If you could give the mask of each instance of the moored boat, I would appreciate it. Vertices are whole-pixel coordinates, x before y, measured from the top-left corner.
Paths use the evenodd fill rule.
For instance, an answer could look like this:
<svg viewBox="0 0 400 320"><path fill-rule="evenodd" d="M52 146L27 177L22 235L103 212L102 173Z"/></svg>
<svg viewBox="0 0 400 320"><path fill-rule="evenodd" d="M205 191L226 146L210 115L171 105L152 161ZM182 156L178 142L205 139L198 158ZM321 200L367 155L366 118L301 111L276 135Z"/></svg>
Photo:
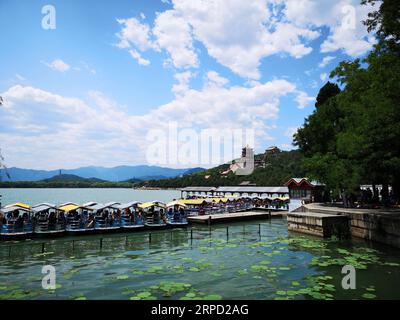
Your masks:
<svg viewBox="0 0 400 320"><path fill-rule="evenodd" d="M95 222L94 216L89 212L87 207L86 207L71 203L65 204L57 208L64 213L66 220L66 233L72 235L89 234L94 232Z"/></svg>
<svg viewBox="0 0 400 320"><path fill-rule="evenodd" d="M41 236L56 236L63 235L66 230L66 222L65 213L57 208L54 204L42 203L36 205L32 207L34 226L34 234Z"/></svg>
<svg viewBox="0 0 400 320"><path fill-rule="evenodd" d="M142 203L135 201L115 206L116 209L120 211L121 219L121 227L125 230L135 230L143 228L145 226L144 223L143 218L140 212L139 213L139 208L138 206Z"/></svg>
<svg viewBox="0 0 400 320"><path fill-rule="evenodd" d="M29 205L24 203L15 203L0 209L0 238L7 240L7 239L11 240L15 239L31 237L33 234L32 213L31 209Z"/></svg>
<svg viewBox="0 0 400 320"><path fill-rule="evenodd" d="M180 201L178 199L167 204L167 224L172 227L185 227L188 225L186 209L186 205Z"/></svg>
<svg viewBox="0 0 400 320"><path fill-rule="evenodd" d="M115 202L111 202L106 204L98 204L91 206L87 208L94 216L95 224L95 231L99 233L110 232L116 232L121 230L121 219L120 210L115 207L121 204Z"/></svg>
<svg viewBox="0 0 400 320"><path fill-rule="evenodd" d="M166 204L160 201L152 201L154 202L149 202L143 203L138 206L140 214L144 217L144 223L146 227L153 228L163 228L167 226L165 213L166 209Z"/></svg>

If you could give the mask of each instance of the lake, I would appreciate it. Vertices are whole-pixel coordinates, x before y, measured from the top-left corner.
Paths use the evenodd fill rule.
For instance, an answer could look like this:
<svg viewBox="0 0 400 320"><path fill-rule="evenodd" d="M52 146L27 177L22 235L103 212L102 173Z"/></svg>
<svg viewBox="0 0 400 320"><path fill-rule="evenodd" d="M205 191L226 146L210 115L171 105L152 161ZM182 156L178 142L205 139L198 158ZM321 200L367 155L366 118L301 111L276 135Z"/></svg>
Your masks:
<svg viewBox="0 0 400 320"><path fill-rule="evenodd" d="M350 240L324 239L288 232L286 218L274 218L270 220L253 221L216 225L210 229L206 226L195 226L182 229L74 237L65 237L53 240L39 239L8 242L0 242L0 299L125 299L140 300L163 299L400 299L400 250L393 248L356 239ZM126 202L135 200L142 201L160 200L167 202L181 195L177 190L88 189L0 189L5 204L21 201L29 203L50 202L58 203L70 201L81 203L89 201L105 202L112 201ZM356 290L344 290L340 284L344 276L341 271L344 264L356 267ZM54 266L56 273L56 290L42 289L42 268L46 265ZM297 206L298 201L291 204Z"/></svg>
<svg viewBox="0 0 400 320"><path fill-rule="evenodd" d="M59 204L67 202L72 202L82 204L91 201L102 203L106 203L112 201L124 203L132 201L137 201L144 202L157 200L165 202L169 202L176 198L180 197L180 190L142 190L123 188L84 188L80 189L64 188L17 188L13 189L1 188L0 193L2 197L1 201L3 205L19 202L23 202L32 205L44 202Z"/></svg>

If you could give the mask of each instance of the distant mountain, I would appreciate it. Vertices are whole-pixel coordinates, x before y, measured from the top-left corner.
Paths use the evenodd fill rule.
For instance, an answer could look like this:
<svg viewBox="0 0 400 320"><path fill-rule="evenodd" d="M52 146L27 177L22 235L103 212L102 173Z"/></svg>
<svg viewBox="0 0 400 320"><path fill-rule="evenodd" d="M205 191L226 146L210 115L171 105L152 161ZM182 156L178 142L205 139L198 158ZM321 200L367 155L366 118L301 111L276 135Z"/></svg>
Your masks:
<svg viewBox="0 0 400 320"><path fill-rule="evenodd" d="M62 175L57 175L47 179L43 179L42 181L47 182L91 182L103 182L105 181L97 178L83 178L79 176L70 174L60 174Z"/></svg>
<svg viewBox="0 0 400 320"><path fill-rule="evenodd" d="M196 173L205 169L199 168L175 169L155 166L140 165L136 166L119 166L111 168L91 166L65 170L61 168L61 173L64 175L73 175L85 178L95 178L107 181L126 181L131 179L138 180L154 180L178 177L190 173L194 170ZM0 169L0 176L2 181L37 181L51 178L60 174L60 170L43 170L25 169L13 167L7 170L12 179L10 180L5 173L4 169ZM148 179L149 177L158 179Z"/></svg>

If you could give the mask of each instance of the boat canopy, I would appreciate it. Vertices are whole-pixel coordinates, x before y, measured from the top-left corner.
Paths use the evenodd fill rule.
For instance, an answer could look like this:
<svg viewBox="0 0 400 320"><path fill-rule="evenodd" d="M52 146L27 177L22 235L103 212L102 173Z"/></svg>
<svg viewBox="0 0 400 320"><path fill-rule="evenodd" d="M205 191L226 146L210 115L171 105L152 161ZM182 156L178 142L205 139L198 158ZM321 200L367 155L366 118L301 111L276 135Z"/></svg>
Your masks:
<svg viewBox="0 0 400 320"><path fill-rule="evenodd" d="M5 206L5 208L14 207L18 207L26 209L30 209L31 208L30 205L29 205L25 203L20 202L16 203Z"/></svg>
<svg viewBox="0 0 400 320"><path fill-rule="evenodd" d="M116 202L109 202L105 204L103 204L107 207L115 207L121 204L122 203Z"/></svg>
<svg viewBox="0 0 400 320"><path fill-rule="evenodd" d="M72 204L69 204L65 205L61 207L59 207L59 210L66 212L68 212L81 208L85 208L83 207L78 205Z"/></svg>
<svg viewBox="0 0 400 320"><path fill-rule="evenodd" d="M177 206L186 207L186 206L182 201L176 200L175 201L169 202L167 205L167 207L172 207Z"/></svg>
<svg viewBox="0 0 400 320"><path fill-rule="evenodd" d="M7 214L11 212L14 212L16 210L21 210L26 212L30 212L32 211L28 208L14 206L10 207L9 206L2 208L0 211L5 214Z"/></svg>
<svg viewBox="0 0 400 320"><path fill-rule="evenodd" d="M144 209L149 208L153 206L156 206L165 207L165 204L162 202L155 201L153 202L149 202L143 203L139 205L139 208Z"/></svg>
<svg viewBox="0 0 400 320"><path fill-rule="evenodd" d="M115 203L102 204L98 203L99 204L93 205L86 209L93 211L97 211L109 208L115 208Z"/></svg>
<svg viewBox="0 0 400 320"><path fill-rule="evenodd" d="M50 209L56 209L56 207L54 206L49 205L45 204L39 204L41 205L37 205L33 207L32 206L32 211L36 213L47 211Z"/></svg>
<svg viewBox="0 0 400 320"><path fill-rule="evenodd" d="M180 201L186 205L201 205L206 203L207 201L204 199L185 199Z"/></svg>
<svg viewBox="0 0 400 320"><path fill-rule="evenodd" d="M37 204L33 206L32 205L32 209L36 208L40 206L45 206L51 208L56 208L56 205L48 203L41 203Z"/></svg>
<svg viewBox="0 0 400 320"><path fill-rule="evenodd" d="M97 204L97 202L89 201L91 202L88 202L84 204L82 205L86 207L92 206Z"/></svg>
<svg viewBox="0 0 400 320"><path fill-rule="evenodd" d="M131 202L120 204L115 206L115 208L122 210L135 206L139 206L141 203L137 201L133 201Z"/></svg>
<svg viewBox="0 0 400 320"><path fill-rule="evenodd" d="M277 197L272 200L274 200L287 201L291 199L288 197Z"/></svg>

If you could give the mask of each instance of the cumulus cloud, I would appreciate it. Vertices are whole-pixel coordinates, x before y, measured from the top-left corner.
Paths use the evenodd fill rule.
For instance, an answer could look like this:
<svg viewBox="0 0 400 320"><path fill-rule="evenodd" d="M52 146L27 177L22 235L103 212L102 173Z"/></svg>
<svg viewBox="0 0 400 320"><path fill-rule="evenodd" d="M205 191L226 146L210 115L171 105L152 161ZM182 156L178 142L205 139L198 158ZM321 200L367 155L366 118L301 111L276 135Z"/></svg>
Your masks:
<svg viewBox="0 0 400 320"><path fill-rule="evenodd" d="M333 56L325 56L319 64L319 68L323 68L329 64L329 63L335 59L337 58Z"/></svg>
<svg viewBox="0 0 400 320"><path fill-rule="evenodd" d="M71 68L69 64L60 59L56 59L49 63L45 63L48 67L56 71L62 72L66 72L67 71Z"/></svg>
<svg viewBox="0 0 400 320"><path fill-rule="evenodd" d="M200 42L207 51L208 55L240 76L249 80L260 80L259 67L263 58L276 54L286 55L299 59L313 51L310 42L321 36L323 27L328 30L328 37L321 43L321 52L333 52L339 50L353 57L361 55L368 51L375 42L374 37L369 35L361 21L365 19L372 7L360 5L359 0L342 0L338 1L324 0L256 0L249 2L238 0L207 0L197 1L171 0L173 8L157 14L153 27L141 23L135 18L117 20L124 27L117 35L120 40L118 46L122 48L134 47L142 52L149 49L158 50L165 50L169 56L168 63L177 68L197 68L200 63L198 53L193 43Z"/></svg>
<svg viewBox="0 0 400 320"><path fill-rule="evenodd" d="M217 72L213 71L209 71L206 75L206 83L207 85L224 86L229 83L229 80L219 75Z"/></svg>
<svg viewBox="0 0 400 320"><path fill-rule="evenodd" d="M0 110L0 116L5 120L0 137L10 163L17 166L34 168L43 167L48 168L71 167L86 165L101 165L112 166L121 164L146 163L146 149L148 145L145 138L149 130L156 128L166 131L171 121L178 122L179 128L210 129L254 129L260 142L271 138L270 130L278 118L280 99L284 96L298 93L295 85L285 80L276 80L256 85L252 87L229 86L213 73L208 73L217 85L205 85L199 89L181 88L175 99L168 103L157 107L142 115L134 115L127 113L126 109L110 99L101 92L91 91L83 98L67 97L42 89L29 86L14 85L0 95L4 97L4 105ZM184 73L175 77L184 84L190 79L190 74Z"/></svg>
<svg viewBox="0 0 400 320"><path fill-rule="evenodd" d="M181 95L188 91L189 89L189 83L190 79L193 75L193 73L189 71L185 71L185 72L175 74L174 77L176 79L178 83L173 85L172 90L172 92L176 94L177 95Z"/></svg>
<svg viewBox="0 0 400 320"><path fill-rule="evenodd" d="M352 58L363 54L370 50L375 43L375 38L369 35L366 28L361 22L366 19L368 12L372 11L372 7L361 5L359 0L341 0L337 1L325 0L280 0L286 5L284 10L286 18L294 24L299 26L311 28L316 27L325 27L329 29L329 35L321 45L321 52L332 52L341 50Z"/></svg>
<svg viewBox="0 0 400 320"><path fill-rule="evenodd" d="M177 68L198 67L198 58L193 46L193 40L190 26L185 19L173 10L169 10L158 14L155 20L153 31L157 43L159 47L166 50L170 57L172 64Z"/></svg>
<svg viewBox="0 0 400 320"><path fill-rule="evenodd" d="M315 97L308 96L308 94L304 92L300 91L297 96L295 100L297 102L298 106L299 109L303 109L308 106L310 102L314 102L315 101Z"/></svg>
<svg viewBox="0 0 400 320"><path fill-rule="evenodd" d="M151 48L156 49L155 44L151 40L151 30L148 24L142 23L136 18L131 18L127 19L117 19L117 22L121 25L122 29L115 35L119 38L119 42L117 43L117 47L122 48L129 48L132 46L139 48L141 51L146 50Z"/></svg>
<svg viewBox="0 0 400 320"><path fill-rule="evenodd" d="M129 50L130 55L138 62L138 64L146 66L150 64L150 61L146 59L142 58L141 54L136 50L134 49L130 49L132 50Z"/></svg>

